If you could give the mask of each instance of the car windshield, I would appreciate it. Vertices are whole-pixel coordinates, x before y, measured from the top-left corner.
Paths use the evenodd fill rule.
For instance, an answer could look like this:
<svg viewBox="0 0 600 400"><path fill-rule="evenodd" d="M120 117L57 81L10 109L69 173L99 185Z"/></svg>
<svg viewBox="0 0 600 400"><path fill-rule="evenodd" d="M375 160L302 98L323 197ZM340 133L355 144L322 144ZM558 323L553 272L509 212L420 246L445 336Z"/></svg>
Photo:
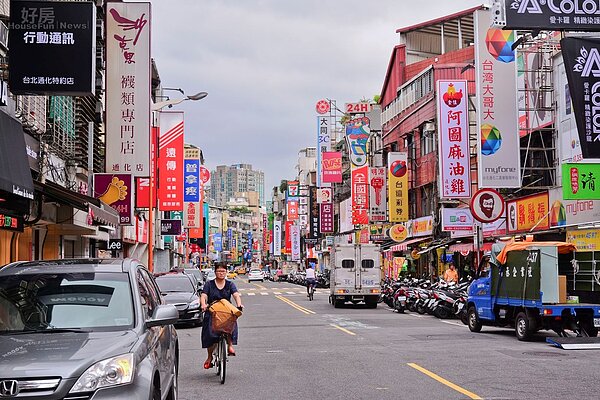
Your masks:
<svg viewBox="0 0 600 400"><path fill-rule="evenodd" d="M189 278L185 276L179 275L181 276L173 276L167 277L165 276L156 278L156 282L162 292L194 292L195 290Z"/></svg>
<svg viewBox="0 0 600 400"><path fill-rule="evenodd" d="M26 274L0 277L0 333L11 333L37 331L49 331L57 329L79 329L83 331L97 330L113 330L134 327L134 314L131 290L127 273L85 273L60 273Z"/></svg>

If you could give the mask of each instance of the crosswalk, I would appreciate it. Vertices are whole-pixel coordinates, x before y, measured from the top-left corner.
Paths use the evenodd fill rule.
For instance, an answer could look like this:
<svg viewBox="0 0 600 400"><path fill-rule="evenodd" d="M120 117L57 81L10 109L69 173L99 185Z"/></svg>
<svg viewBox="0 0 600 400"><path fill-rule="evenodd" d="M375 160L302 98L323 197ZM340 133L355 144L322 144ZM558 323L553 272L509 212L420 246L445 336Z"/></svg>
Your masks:
<svg viewBox="0 0 600 400"><path fill-rule="evenodd" d="M292 288L263 289L259 288L238 288L241 294L245 296L257 296L280 295L302 295L306 296L306 289ZM315 295L330 294L328 289L315 289Z"/></svg>

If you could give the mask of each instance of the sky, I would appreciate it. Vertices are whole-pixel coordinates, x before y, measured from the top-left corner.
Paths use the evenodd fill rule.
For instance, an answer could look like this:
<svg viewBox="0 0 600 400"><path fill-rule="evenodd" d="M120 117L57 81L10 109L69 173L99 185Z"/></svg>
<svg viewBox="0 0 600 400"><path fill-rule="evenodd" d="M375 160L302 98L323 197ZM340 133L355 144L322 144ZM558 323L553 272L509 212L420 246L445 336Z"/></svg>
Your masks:
<svg viewBox="0 0 600 400"><path fill-rule="evenodd" d="M209 94L203 100L183 102L177 109L185 110L185 141L201 148L208 168L247 162L265 173L265 192L268 193L284 179L294 179L299 149L316 145L315 102L325 98L335 100L339 109L346 103L369 99L380 93L393 47L399 43L398 29L482 4L484 0L369 0L154 0L152 4L152 56L156 61L163 87L182 88L187 96L204 90ZM164 91L172 99L182 96L174 91Z"/></svg>

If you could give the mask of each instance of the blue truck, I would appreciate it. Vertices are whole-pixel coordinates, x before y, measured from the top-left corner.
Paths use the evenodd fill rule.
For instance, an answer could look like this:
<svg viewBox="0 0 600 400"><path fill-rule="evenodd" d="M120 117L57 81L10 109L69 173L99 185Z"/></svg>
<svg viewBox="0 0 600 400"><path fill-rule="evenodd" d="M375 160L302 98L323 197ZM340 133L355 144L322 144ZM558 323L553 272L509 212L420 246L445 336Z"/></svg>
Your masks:
<svg viewBox="0 0 600 400"><path fill-rule="evenodd" d="M514 328L518 340L529 340L536 331L543 330L551 330L557 333L560 338L585 338L589 341L597 341L589 339L597 337L600 326L600 304L583 303L579 304L567 303L568 293L565 276L558 273L575 267L573 253L576 249L573 244L562 242L515 242L506 245L499 253L493 254L488 270L482 273L479 278L473 281L468 290L467 311L468 328L473 332L480 332L483 326L489 326Z"/></svg>

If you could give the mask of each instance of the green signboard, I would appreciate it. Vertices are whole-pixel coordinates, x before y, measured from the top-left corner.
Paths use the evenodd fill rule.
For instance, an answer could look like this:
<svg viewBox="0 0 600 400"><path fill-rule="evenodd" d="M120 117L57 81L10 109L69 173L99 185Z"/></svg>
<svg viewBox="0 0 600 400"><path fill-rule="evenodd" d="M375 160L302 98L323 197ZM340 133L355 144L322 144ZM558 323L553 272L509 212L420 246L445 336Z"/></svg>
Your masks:
<svg viewBox="0 0 600 400"><path fill-rule="evenodd" d="M531 300L540 300L540 250L520 250L508 252L506 263L499 268L495 267L492 270L492 295L496 295L500 298L505 298Z"/></svg>
<svg viewBox="0 0 600 400"><path fill-rule="evenodd" d="M600 164L566 163L562 165L562 175L563 197L566 200L589 200L600 199L600 178Z"/></svg>

